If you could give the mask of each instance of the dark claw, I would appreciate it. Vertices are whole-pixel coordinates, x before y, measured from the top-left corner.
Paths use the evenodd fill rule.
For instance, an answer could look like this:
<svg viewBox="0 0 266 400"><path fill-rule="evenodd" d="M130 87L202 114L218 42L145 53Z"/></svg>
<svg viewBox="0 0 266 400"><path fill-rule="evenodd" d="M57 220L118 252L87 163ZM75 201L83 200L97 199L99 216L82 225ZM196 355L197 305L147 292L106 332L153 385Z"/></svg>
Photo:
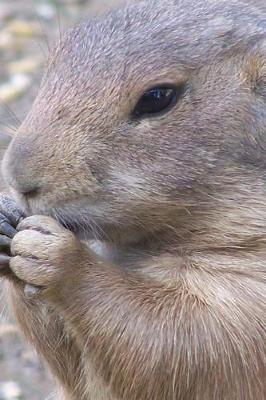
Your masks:
<svg viewBox="0 0 266 400"><path fill-rule="evenodd" d="M0 249L2 249L8 251L9 251L11 244L12 240L8 237L0 234Z"/></svg>
<svg viewBox="0 0 266 400"><path fill-rule="evenodd" d="M8 255L1 253L0 254L0 271L1 273L3 269L4 270L9 267L9 264L11 257L8 256Z"/></svg>
<svg viewBox="0 0 266 400"><path fill-rule="evenodd" d="M9 197L4 195L0 195L0 213L7 218L5 219L8 220L13 227L16 227L19 223L25 216L21 210L17 208L15 201L10 198Z"/></svg>
<svg viewBox="0 0 266 400"><path fill-rule="evenodd" d="M13 228L5 218L4 216L0 214L0 234L3 235L10 237L8 238L13 238L17 232L15 228Z"/></svg>
<svg viewBox="0 0 266 400"><path fill-rule="evenodd" d="M12 272L9 267L11 257L10 250L12 238L14 237L17 232L16 228L19 223L24 217L22 212L17 208L16 204L13 200L6 196L0 194L0 252L0 276L12 277Z"/></svg>

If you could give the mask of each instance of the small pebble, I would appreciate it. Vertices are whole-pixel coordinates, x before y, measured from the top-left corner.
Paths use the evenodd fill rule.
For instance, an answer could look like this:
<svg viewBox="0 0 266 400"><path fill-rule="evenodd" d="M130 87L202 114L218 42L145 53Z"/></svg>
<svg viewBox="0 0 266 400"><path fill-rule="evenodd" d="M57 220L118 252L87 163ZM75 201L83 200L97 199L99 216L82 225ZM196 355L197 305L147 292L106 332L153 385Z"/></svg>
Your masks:
<svg viewBox="0 0 266 400"><path fill-rule="evenodd" d="M28 75L24 74L16 74L11 77L9 81L5 83L0 86L0 100L3 102L9 102L17 98L21 95L30 87L32 80Z"/></svg>
<svg viewBox="0 0 266 400"><path fill-rule="evenodd" d="M39 16L47 20L50 20L57 16L55 7L51 4L46 3L42 3L38 5L36 5L36 10Z"/></svg>
<svg viewBox="0 0 266 400"><path fill-rule="evenodd" d="M13 47L14 40L12 34L9 32L5 30L0 30L0 49L6 50Z"/></svg>
<svg viewBox="0 0 266 400"><path fill-rule="evenodd" d="M22 59L10 62L7 66L7 69L10 74L25 73L30 73L34 72L39 68L41 64L41 60L39 58L27 57Z"/></svg>
<svg viewBox="0 0 266 400"><path fill-rule="evenodd" d="M7 26L7 31L15 35L25 36L27 37L38 36L42 34L40 25L36 23L34 23L22 20L17 19L10 22Z"/></svg>
<svg viewBox="0 0 266 400"><path fill-rule="evenodd" d="M10 51L14 52L23 50L25 47L25 42L26 38L22 36L14 35L12 34L6 30L0 30L0 51L6 52L8 55Z"/></svg>
<svg viewBox="0 0 266 400"><path fill-rule="evenodd" d="M18 327L16 325L12 324L2 324L4 325L0 325L0 338L2 338L4 336L9 336L14 334L18 334Z"/></svg>
<svg viewBox="0 0 266 400"><path fill-rule="evenodd" d="M0 400L18 400L22 398L22 391L20 387L16 382L13 381L10 381L6 382L0 383Z"/></svg>

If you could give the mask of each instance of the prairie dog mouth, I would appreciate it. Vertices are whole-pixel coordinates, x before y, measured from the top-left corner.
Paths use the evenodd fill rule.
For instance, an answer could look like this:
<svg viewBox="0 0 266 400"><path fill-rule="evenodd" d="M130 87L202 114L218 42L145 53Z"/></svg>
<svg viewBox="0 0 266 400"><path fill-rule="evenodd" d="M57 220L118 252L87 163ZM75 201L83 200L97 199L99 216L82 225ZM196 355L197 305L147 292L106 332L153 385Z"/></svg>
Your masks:
<svg viewBox="0 0 266 400"><path fill-rule="evenodd" d="M99 224L100 214L97 207L89 205L88 199L84 198L74 202L60 200L60 204L54 207L44 201L32 199L28 199L12 190L11 194L18 206L26 217L34 215L44 215L52 217L67 229L71 231L77 236L82 239L91 240L102 240L105 236L103 231Z"/></svg>
<svg viewBox="0 0 266 400"><path fill-rule="evenodd" d="M67 229L73 232L79 239L86 240L93 240L108 241L109 239L105 231L103 221L105 221L104 216L99 213L98 209L94 206L90 206L87 204L83 206L80 204L75 204L71 203L62 207L52 208L45 210L41 213L47 215L55 219L63 226Z"/></svg>

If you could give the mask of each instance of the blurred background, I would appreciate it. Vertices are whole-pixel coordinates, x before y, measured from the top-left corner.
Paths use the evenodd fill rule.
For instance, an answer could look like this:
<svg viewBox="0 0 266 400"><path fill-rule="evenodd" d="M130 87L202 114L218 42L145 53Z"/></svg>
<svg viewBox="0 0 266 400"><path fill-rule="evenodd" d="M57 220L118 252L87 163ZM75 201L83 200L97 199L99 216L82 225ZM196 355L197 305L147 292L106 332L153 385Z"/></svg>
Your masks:
<svg viewBox="0 0 266 400"><path fill-rule="evenodd" d="M67 28L89 15L99 14L121 3L125 0L4 0L0 0L0 160L11 138L27 113L37 92L44 64L49 52L49 50ZM15 324L8 318L5 308L5 300L1 294L1 281L0 284L0 400L45 400L54 389L54 385L51 378L33 350L21 338ZM4 191L4 183L0 177L0 192Z"/></svg>

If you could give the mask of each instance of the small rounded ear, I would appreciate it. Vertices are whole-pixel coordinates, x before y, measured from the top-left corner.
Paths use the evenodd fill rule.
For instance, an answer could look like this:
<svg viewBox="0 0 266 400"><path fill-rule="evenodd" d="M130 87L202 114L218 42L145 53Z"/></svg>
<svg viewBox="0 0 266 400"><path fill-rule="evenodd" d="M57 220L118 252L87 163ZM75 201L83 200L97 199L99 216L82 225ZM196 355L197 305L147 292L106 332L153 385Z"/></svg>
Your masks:
<svg viewBox="0 0 266 400"><path fill-rule="evenodd" d="M266 35L262 40L258 41L251 51L248 55L247 74L248 81L251 83L251 87L258 96L262 96L266 100Z"/></svg>

